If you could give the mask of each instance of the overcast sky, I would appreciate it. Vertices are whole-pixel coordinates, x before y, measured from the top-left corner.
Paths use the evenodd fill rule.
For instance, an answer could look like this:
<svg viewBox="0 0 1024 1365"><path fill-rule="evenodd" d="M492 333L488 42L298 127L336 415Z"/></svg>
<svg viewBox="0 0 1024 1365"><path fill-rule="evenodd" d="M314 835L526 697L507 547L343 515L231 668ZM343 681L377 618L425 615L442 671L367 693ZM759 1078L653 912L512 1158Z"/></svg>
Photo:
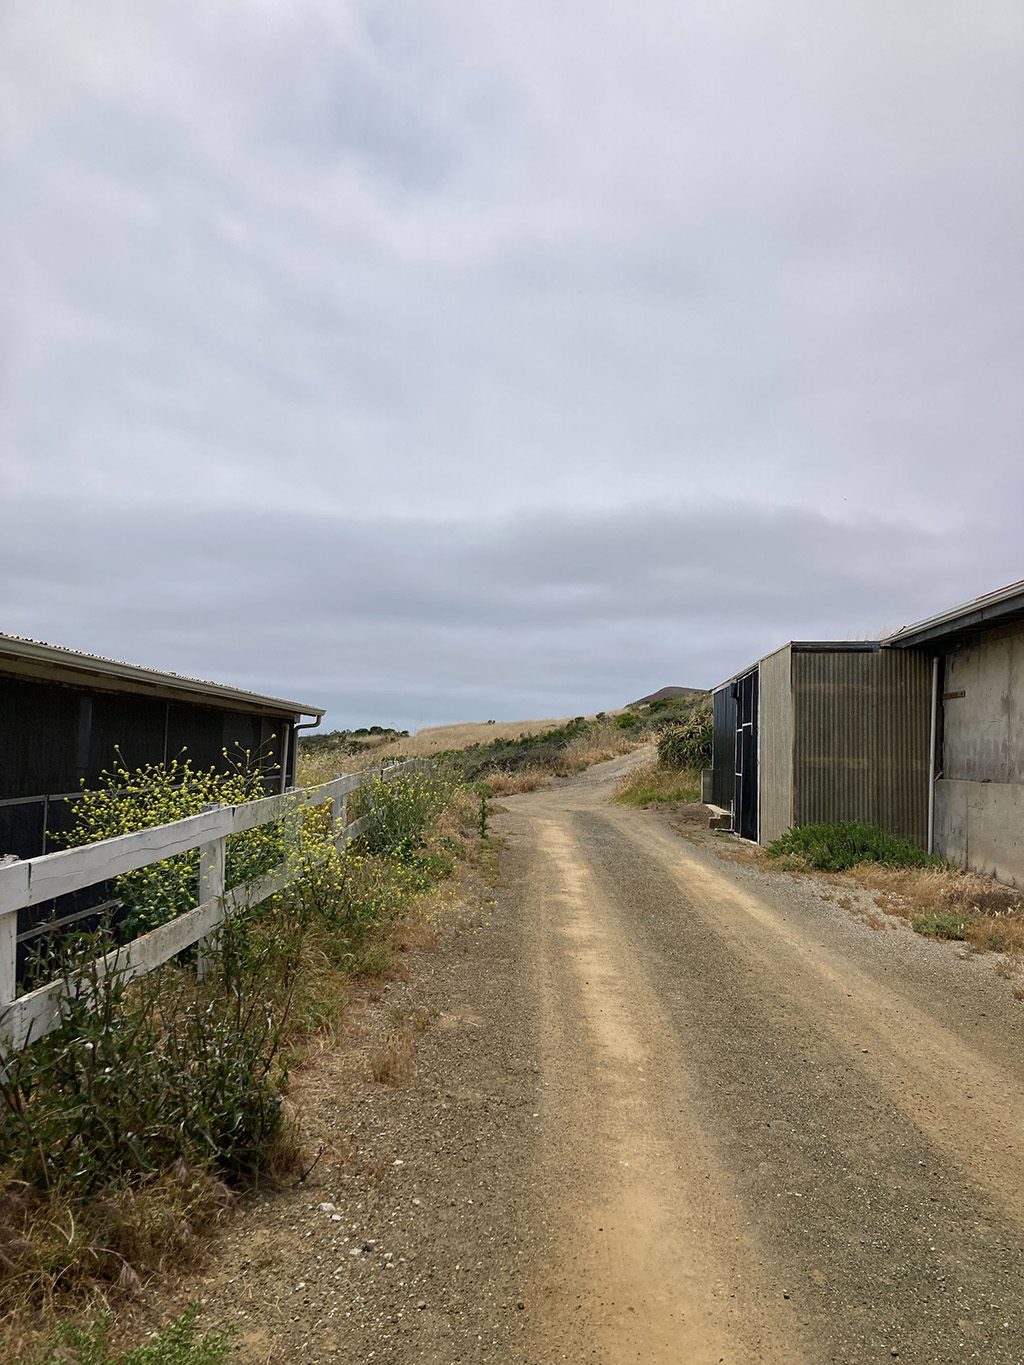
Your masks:
<svg viewBox="0 0 1024 1365"><path fill-rule="evenodd" d="M665 684L710 685L790 638L868 637L1024 576L1024 250L1024 11L1016 0L686 0L508 0L0 0L0 459L0 629L325 705L330 726L560 715L613 706Z"/></svg>

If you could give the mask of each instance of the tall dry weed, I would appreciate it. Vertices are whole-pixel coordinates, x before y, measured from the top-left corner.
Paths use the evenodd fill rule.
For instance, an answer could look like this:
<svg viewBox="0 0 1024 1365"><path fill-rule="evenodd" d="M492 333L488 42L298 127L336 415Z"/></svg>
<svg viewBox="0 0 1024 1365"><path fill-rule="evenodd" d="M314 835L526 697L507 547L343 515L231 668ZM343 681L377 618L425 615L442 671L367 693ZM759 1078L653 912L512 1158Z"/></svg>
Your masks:
<svg viewBox="0 0 1024 1365"><path fill-rule="evenodd" d="M370 1061L371 1074L378 1083L389 1085L397 1085L410 1078L415 1074L414 1058L415 1050L415 1036L408 1027L404 1027L389 1037L385 1045L371 1054Z"/></svg>
<svg viewBox="0 0 1024 1365"><path fill-rule="evenodd" d="M564 750L563 768L558 775L570 776L593 764L629 753L645 742L647 737L633 738L628 731L618 727L613 721L607 720L592 724L586 732L571 740Z"/></svg>
<svg viewBox="0 0 1024 1365"><path fill-rule="evenodd" d="M550 785L554 775L548 770L537 765L518 771L506 771L500 770L488 776L486 782L492 796L505 796L525 793Z"/></svg>

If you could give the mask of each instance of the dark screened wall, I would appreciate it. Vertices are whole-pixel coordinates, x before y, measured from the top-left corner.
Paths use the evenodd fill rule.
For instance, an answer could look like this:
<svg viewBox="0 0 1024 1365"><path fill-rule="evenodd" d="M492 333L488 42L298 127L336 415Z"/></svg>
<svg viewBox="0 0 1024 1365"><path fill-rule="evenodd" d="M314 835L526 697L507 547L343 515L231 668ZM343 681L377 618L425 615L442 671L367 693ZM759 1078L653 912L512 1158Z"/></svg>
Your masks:
<svg viewBox="0 0 1024 1365"><path fill-rule="evenodd" d="M0 803L22 798L65 795L100 783L102 772L116 766L119 756L128 769L181 757L190 759L195 767L225 769L224 748L233 756L246 749L268 775L268 791L281 786L280 761L283 741L291 720L124 693L107 693L0 675ZM11 852L26 858L44 852L43 830L62 825L60 808L31 805L0 805L0 855ZM294 755L290 744L286 786L294 781Z"/></svg>

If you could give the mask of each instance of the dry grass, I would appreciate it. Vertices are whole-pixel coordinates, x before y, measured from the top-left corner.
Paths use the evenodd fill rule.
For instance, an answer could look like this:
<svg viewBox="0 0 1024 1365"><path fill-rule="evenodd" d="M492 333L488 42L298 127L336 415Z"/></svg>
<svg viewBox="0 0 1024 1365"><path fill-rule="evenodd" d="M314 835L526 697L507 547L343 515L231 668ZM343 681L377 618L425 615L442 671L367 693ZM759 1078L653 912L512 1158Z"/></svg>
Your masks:
<svg viewBox="0 0 1024 1365"><path fill-rule="evenodd" d="M397 1029L410 1028L418 1033L425 1033L431 1026L435 1016L425 1005L419 1005L412 1008L396 1007L391 1010L391 1017Z"/></svg>
<svg viewBox="0 0 1024 1365"><path fill-rule="evenodd" d="M450 750L460 750L475 744L486 744L498 739L515 739L534 736L565 725L571 717L489 723L471 722L423 729L411 736L390 740L366 749L362 753L341 755L331 751L300 755L297 779L300 785L312 785L328 781L338 772L356 772L394 758L428 757Z"/></svg>
<svg viewBox="0 0 1024 1365"><path fill-rule="evenodd" d="M620 804L644 806L659 802L676 801L691 802L700 800L700 773L667 767L655 759L633 770L615 788L612 799Z"/></svg>
<svg viewBox="0 0 1024 1365"><path fill-rule="evenodd" d="M538 765L518 771L498 771L488 776L486 780L492 796L514 795L532 791L550 785L553 780L553 775L549 770Z"/></svg>
<svg viewBox="0 0 1024 1365"><path fill-rule="evenodd" d="M846 873L833 874L835 882L850 880L878 892L877 903L886 913L909 922L932 919L963 924L962 937L974 951L1000 951L1024 962L1024 893L985 877L956 869L901 869L878 864L862 864Z"/></svg>
<svg viewBox="0 0 1024 1365"><path fill-rule="evenodd" d="M646 740L638 739L609 721L593 722L587 732L576 737L547 761L535 763L525 768L510 770L499 769L486 775L485 780L492 796L514 795L535 790L550 785L555 778L574 776L593 764L617 757L632 751Z"/></svg>
<svg viewBox="0 0 1024 1365"><path fill-rule="evenodd" d="M415 1049L415 1039L412 1030L406 1027L392 1034L383 1047L373 1052L370 1057L370 1068L373 1079L379 1083L389 1085L397 1085L411 1078L415 1073L414 1059Z"/></svg>
<svg viewBox="0 0 1024 1365"><path fill-rule="evenodd" d="M439 934L437 923L427 912L417 910L398 924L392 932L391 939L394 949L399 952L418 951L434 951L437 946Z"/></svg>
<svg viewBox="0 0 1024 1365"><path fill-rule="evenodd" d="M564 752L564 772L560 770L559 775L570 776L595 763L607 760L631 752L642 744L648 742L648 736L640 738L632 737L628 730L621 729L611 719L595 724L588 732L570 741Z"/></svg>
<svg viewBox="0 0 1024 1365"><path fill-rule="evenodd" d="M8 1173L0 1173L0 1274L4 1311L0 1348L11 1347L14 1360L39 1341L56 1313L77 1309L87 1314L105 1307L113 1299L123 1302L140 1294L144 1280L153 1274L194 1264L201 1256L208 1235L233 1207L236 1198L226 1186L207 1171L189 1168L180 1160L172 1168L139 1188L114 1191L93 1203L85 1219L79 1201L56 1190L45 1196Z"/></svg>

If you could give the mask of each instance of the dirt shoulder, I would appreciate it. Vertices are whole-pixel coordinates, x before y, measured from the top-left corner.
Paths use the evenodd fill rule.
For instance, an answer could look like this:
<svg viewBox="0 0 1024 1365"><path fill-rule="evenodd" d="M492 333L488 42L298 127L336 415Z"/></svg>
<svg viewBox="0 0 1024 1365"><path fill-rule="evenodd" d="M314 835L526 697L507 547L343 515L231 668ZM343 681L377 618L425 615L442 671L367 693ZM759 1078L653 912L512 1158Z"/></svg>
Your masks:
<svg viewBox="0 0 1024 1365"><path fill-rule="evenodd" d="M290 1098L302 1114L305 1149L317 1163L302 1185L247 1200L210 1246L201 1271L152 1296L140 1311L140 1327L162 1323L195 1297L202 1298L201 1330L231 1322L239 1328L233 1359L267 1365L298 1359L315 1363L340 1357L386 1363L490 1359L516 1362L527 1316L525 1265L531 1258L521 1230L534 1222L529 1203L534 1161L538 1061L532 1042L522 946L514 923L495 909L493 877L470 877L442 917L436 949L413 948L400 955L400 978L359 988L347 1015L346 1037L321 1051L294 1077ZM415 1038L414 1076L394 1085L373 1080L372 1067L397 1032Z"/></svg>

